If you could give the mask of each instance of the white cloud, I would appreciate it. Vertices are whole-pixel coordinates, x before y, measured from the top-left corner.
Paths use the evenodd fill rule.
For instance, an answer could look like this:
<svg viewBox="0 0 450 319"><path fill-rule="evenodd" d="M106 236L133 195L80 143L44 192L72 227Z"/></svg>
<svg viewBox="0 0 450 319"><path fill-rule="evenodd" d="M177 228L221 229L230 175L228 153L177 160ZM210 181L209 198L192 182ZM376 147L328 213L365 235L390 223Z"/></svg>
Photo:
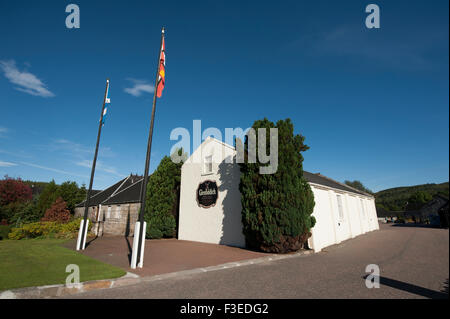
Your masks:
<svg viewBox="0 0 450 319"><path fill-rule="evenodd" d="M150 84L146 81L131 78L127 79L133 83L133 87L124 89L125 92L137 97L141 96L144 93L153 93L155 89L153 85Z"/></svg>
<svg viewBox="0 0 450 319"><path fill-rule="evenodd" d="M65 151L70 153L71 154L78 155L82 156L82 154L88 154L93 153L92 149L88 147L78 143L64 139L55 139L57 140L53 140L53 143L47 146L50 150L55 151Z"/></svg>
<svg viewBox="0 0 450 319"><path fill-rule="evenodd" d="M42 147L47 150L60 152L61 151L66 152L64 153L69 154L73 157L83 158L86 156L94 155L94 151L93 147L89 147L66 139L54 139L51 144L47 145L43 145ZM110 147L99 147L99 155L106 157L114 157L115 153L111 149Z"/></svg>
<svg viewBox="0 0 450 319"><path fill-rule="evenodd" d="M48 90L45 84L37 77L33 74L26 71L20 71L17 67L15 61L13 60L6 61L0 60L0 67L3 71L6 78L12 83L18 86L14 88L19 91L27 93L36 96L47 97L51 97L55 96L52 92Z"/></svg>
<svg viewBox="0 0 450 319"><path fill-rule="evenodd" d="M119 177L125 177L125 175L119 173L115 167L104 165L101 161L97 161L96 165L96 169L97 169L104 172L115 175ZM92 165L92 161L88 160L84 160L74 163L79 166L84 167L91 169Z"/></svg>
<svg viewBox="0 0 450 319"><path fill-rule="evenodd" d="M8 167L17 166L17 164L9 162L1 161L0 162L0 167Z"/></svg>
<svg viewBox="0 0 450 319"><path fill-rule="evenodd" d="M87 175L83 175L70 172L53 168L35 164L27 162L21 162L21 164L36 168L42 169L54 172L65 175L75 176L84 178L88 178L88 176Z"/></svg>
<svg viewBox="0 0 450 319"><path fill-rule="evenodd" d="M33 156L22 150L16 151L9 151L2 149L0 149L0 153L5 154L11 156L22 158L32 158Z"/></svg>
<svg viewBox="0 0 450 319"><path fill-rule="evenodd" d="M390 69L413 70L425 70L438 67L443 68L440 64L430 57L437 52L443 52L448 51L448 44L445 48L446 39L448 39L448 32L432 27L425 27L413 32L400 28L386 33L382 27L379 31L370 30L352 25L341 25L327 31L313 31L302 35L285 46L284 49L293 52L302 52L308 56L316 58L325 56L340 57L350 57L360 59L365 63L369 62L370 66L386 66Z"/></svg>
<svg viewBox="0 0 450 319"><path fill-rule="evenodd" d="M0 138L3 137L5 137L5 135L8 131L9 130L5 127L1 127L0 125Z"/></svg>

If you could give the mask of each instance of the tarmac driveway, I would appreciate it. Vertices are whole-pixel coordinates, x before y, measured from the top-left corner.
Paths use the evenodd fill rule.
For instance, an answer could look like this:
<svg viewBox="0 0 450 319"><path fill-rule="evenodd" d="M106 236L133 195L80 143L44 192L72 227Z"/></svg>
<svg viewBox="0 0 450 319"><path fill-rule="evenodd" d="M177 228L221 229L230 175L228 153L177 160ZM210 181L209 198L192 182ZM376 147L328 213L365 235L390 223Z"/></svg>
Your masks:
<svg viewBox="0 0 450 319"><path fill-rule="evenodd" d="M328 248L320 253L229 269L165 279L160 281L139 283L135 285L87 292L73 296L73 298L448 298L449 258L449 229L438 229L402 226L380 225L381 229ZM380 288L368 289L365 284L366 265L375 263L380 267L381 284Z"/></svg>
<svg viewBox="0 0 450 319"><path fill-rule="evenodd" d="M217 265L261 257L270 255L243 249L220 245L172 239L146 240L144 256L144 268L130 269L131 249L133 242L133 238L127 238L123 237L101 237L94 239L88 239L86 249L80 253L124 269L140 276L148 276ZM73 240L66 244L67 248L75 249L77 243Z"/></svg>

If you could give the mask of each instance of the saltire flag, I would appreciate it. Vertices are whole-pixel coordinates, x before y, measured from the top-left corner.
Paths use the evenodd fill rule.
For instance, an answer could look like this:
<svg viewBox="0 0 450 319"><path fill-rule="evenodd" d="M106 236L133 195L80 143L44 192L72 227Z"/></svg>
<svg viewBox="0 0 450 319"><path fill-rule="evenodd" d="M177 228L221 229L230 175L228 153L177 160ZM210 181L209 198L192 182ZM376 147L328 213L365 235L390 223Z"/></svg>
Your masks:
<svg viewBox="0 0 450 319"><path fill-rule="evenodd" d="M105 123L106 117L107 116L108 104L110 104L109 91L109 81L108 79L107 87L107 91L105 101L105 107L103 112L102 121L102 125L106 124Z"/></svg>
<svg viewBox="0 0 450 319"><path fill-rule="evenodd" d="M159 69L157 87L157 96L159 99L162 95L162 92L164 88L165 82L165 47L164 36L162 39L161 51L160 54L160 58Z"/></svg>

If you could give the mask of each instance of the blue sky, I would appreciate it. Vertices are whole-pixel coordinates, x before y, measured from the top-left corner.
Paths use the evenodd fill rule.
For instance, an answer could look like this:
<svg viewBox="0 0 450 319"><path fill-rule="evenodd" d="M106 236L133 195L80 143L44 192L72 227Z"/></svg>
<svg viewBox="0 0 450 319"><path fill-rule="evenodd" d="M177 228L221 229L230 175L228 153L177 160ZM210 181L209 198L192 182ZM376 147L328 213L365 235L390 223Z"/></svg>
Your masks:
<svg viewBox="0 0 450 319"><path fill-rule="evenodd" d="M304 154L306 170L321 173L339 181L358 179L374 191L392 187L449 181L449 88L448 1L253 1L23 1L0 1L0 174L32 180L61 182L71 180L88 184L106 78L111 78L110 96L112 102L102 137L94 188L102 189L130 173L143 173L161 26L166 27L166 88L157 106L150 171L154 169L175 143L169 137L172 129L182 126L192 131L192 120L202 120L202 128L215 127L220 129L251 126L254 120L266 117L273 121L291 117L296 132L305 136L310 149ZM381 10L381 29L365 28L365 6L370 3L377 3ZM81 29L67 29L65 6L74 2L80 7Z"/></svg>

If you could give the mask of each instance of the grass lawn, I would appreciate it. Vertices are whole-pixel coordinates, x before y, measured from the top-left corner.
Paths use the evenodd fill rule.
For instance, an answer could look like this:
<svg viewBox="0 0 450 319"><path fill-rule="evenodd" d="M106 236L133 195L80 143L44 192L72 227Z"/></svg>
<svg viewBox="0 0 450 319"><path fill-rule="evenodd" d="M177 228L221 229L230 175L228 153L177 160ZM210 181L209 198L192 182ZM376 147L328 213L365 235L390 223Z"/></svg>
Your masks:
<svg viewBox="0 0 450 319"><path fill-rule="evenodd" d="M65 248L60 245L67 240L53 239L31 239L27 240L0 240L0 291L4 290L24 287L57 284L62 284L66 282L66 277L71 273L66 273L66 266L69 264L75 264L79 266L80 272L80 282L84 281L114 278L120 277L126 273L123 269L101 262L72 250Z"/></svg>

